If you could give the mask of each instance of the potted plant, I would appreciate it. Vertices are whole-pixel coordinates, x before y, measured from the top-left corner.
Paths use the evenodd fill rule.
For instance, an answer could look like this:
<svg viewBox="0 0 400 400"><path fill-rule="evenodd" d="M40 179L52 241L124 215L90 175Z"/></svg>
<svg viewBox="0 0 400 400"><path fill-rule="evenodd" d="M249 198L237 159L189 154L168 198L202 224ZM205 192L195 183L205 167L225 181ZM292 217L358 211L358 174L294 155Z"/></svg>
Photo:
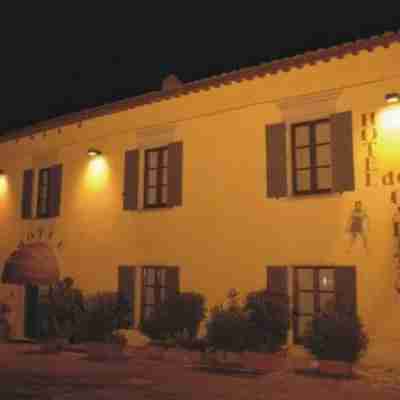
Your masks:
<svg viewBox="0 0 400 400"><path fill-rule="evenodd" d="M304 342L305 347L312 353L319 362L319 371L323 374L347 376L352 376L352 365L361 358L368 346L368 337L358 316L351 313L328 311L316 314L306 331Z"/></svg>
<svg viewBox="0 0 400 400"><path fill-rule="evenodd" d="M151 316L142 322L140 327L141 331L152 339L152 342L148 349L149 357L153 359L161 359L166 358L171 360L184 362L188 358L188 354L178 342L187 341L194 341L197 335L200 322L205 318L205 300L204 296L196 292L184 292L169 297L165 301L155 308Z"/></svg>
<svg viewBox="0 0 400 400"><path fill-rule="evenodd" d="M234 368L239 368L243 366L239 359L238 355L244 351L248 344L249 322L246 314L238 303L238 292L232 289L228 295L228 301L226 305L219 305L212 308L209 319L206 324L207 333L206 338L211 350L206 353L204 361L211 366L218 366L218 364L224 364L225 367ZM215 354L220 351L223 355L222 359L218 359Z"/></svg>
<svg viewBox="0 0 400 400"><path fill-rule="evenodd" d="M49 289L48 302L41 304L41 311L43 315L47 315L47 331L42 333L42 338L45 339L41 346L42 352L59 352L70 342L74 342L74 338L78 327L82 318L84 310L83 297L81 291L74 287L74 282L72 278L67 277Z"/></svg>
<svg viewBox="0 0 400 400"><path fill-rule="evenodd" d="M124 358L124 350L127 343L126 338L122 335L114 332L119 328L119 323L123 318L123 314L127 312L126 308L121 305L116 293L106 292L100 292L91 296L86 299L86 308L82 322L83 328L85 331L85 339L89 342L87 345L88 357L92 360L102 360L120 358Z"/></svg>
<svg viewBox="0 0 400 400"><path fill-rule="evenodd" d="M244 310L247 314L249 322L248 349L244 356L244 362L247 367L262 370L270 370L282 367L286 361L286 353L284 349L287 342L288 331L290 326L289 300L287 296L275 296L265 290L260 290L249 293L246 298L244 306Z"/></svg>

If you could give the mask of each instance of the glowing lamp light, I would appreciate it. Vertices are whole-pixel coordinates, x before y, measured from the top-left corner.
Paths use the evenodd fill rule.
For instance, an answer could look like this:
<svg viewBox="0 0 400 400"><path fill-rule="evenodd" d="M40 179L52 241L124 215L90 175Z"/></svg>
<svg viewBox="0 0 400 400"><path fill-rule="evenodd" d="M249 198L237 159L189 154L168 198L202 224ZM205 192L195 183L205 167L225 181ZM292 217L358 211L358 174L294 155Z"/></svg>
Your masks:
<svg viewBox="0 0 400 400"><path fill-rule="evenodd" d="M390 93L386 95L385 94L385 98L387 105L380 110L378 114L378 128L381 132L383 137L387 138L391 136L400 137L400 95L397 93Z"/></svg>
<svg viewBox="0 0 400 400"><path fill-rule="evenodd" d="M7 190L7 181L6 176L4 170L0 170L0 197L2 197L6 194Z"/></svg>
<svg viewBox="0 0 400 400"><path fill-rule="evenodd" d="M400 95L397 93L389 93L385 95L385 99L388 104L400 103Z"/></svg>
<svg viewBox="0 0 400 400"><path fill-rule="evenodd" d="M92 157L97 157L101 155L102 154L101 151L98 150L93 148L89 148L91 149L88 149L88 156L94 158Z"/></svg>

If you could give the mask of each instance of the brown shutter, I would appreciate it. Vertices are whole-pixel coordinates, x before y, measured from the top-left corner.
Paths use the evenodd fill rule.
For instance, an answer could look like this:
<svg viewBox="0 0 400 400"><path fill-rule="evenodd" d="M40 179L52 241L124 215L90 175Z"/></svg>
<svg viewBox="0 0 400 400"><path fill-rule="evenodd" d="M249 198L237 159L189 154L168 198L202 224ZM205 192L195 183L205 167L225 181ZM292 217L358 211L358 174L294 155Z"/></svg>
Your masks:
<svg viewBox="0 0 400 400"><path fill-rule="evenodd" d="M133 327L134 323L135 309L134 311L135 303L135 288L136 270L136 266L119 266L118 271L118 292L121 299L128 305L130 310L128 320L129 327Z"/></svg>
<svg viewBox="0 0 400 400"><path fill-rule="evenodd" d="M166 271L166 285L168 289L168 296L172 296L178 293L179 293L179 267L168 267Z"/></svg>
<svg viewBox="0 0 400 400"><path fill-rule="evenodd" d="M168 145L168 206L178 206L182 205L182 191L183 151L183 142L176 142Z"/></svg>
<svg viewBox="0 0 400 400"><path fill-rule="evenodd" d="M271 294L278 295L283 295L288 296L288 268L285 266L267 266L267 289Z"/></svg>
<svg viewBox="0 0 400 400"><path fill-rule="evenodd" d="M332 160L332 187L334 192L354 191L355 187L354 176L353 136L352 129L352 111L335 114L331 117L331 138Z"/></svg>
<svg viewBox="0 0 400 400"><path fill-rule="evenodd" d="M23 174L22 200L21 205L21 217L24 219L31 219L33 215L32 214L32 210L33 210L32 206L33 186L34 175L34 171L32 170L25 170Z"/></svg>
<svg viewBox="0 0 400 400"><path fill-rule="evenodd" d="M286 141L286 127L284 123L279 123L281 124L267 125L266 132L267 176L267 197L276 198L287 196L287 174Z"/></svg>
<svg viewBox="0 0 400 400"><path fill-rule="evenodd" d="M123 210L136 210L138 207L138 200L139 178L139 150L131 150L126 152L125 153L124 176Z"/></svg>
<svg viewBox="0 0 400 400"><path fill-rule="evenodd" d="M49 185L50 183L49 192L49 217L56 217L60 215L60 209L62 186L62 165L60 164L54 166L50 168L49 173Z"/></svg>
<svg viewBox="0 0 400 400"><path fill-rule="evenodd" d="M356 313L356 272L355 267L338 267L335 271L336 298L336 310L339 312L346 312L354 314Z"/></svg>

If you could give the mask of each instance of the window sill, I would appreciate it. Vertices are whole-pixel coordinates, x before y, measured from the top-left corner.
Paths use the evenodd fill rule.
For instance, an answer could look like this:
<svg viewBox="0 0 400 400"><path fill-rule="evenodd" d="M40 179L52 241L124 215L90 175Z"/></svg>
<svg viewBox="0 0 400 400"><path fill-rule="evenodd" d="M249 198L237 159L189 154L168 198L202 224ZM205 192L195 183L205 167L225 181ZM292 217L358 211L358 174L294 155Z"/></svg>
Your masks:
<svg viewBox="0 0 400 400"><path fill-rule="evenodd" d="M291 194L291 195L284 198L282 199L289 201L298 201L308 199L315 199L336 198L341 198L341 197L343 193L335 192L326 192L322 193L318 193L300 194Z"/></svg>

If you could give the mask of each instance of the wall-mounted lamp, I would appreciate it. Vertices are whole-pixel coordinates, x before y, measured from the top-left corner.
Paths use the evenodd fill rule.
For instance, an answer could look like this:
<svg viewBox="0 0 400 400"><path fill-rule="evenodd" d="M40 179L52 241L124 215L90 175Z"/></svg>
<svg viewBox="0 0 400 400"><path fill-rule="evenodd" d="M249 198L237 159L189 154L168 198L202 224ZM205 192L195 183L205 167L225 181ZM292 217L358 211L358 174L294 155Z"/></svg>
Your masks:
<svg viewBox="0 0 400 400"><path fill-rule="evenodd" d="M395 103L399 103L400 101L400 94L398 93L389 93L385 95L385 97L386 103L391 104Z"/></svg>
<svg viewBox="0 0 400 400"><path fill-rule="evenodd" d="M88 149L88 156L91 157L96 157L101 155L102 154L101 151L98 150L93 148L89 148L91 149Z"/></svg>

